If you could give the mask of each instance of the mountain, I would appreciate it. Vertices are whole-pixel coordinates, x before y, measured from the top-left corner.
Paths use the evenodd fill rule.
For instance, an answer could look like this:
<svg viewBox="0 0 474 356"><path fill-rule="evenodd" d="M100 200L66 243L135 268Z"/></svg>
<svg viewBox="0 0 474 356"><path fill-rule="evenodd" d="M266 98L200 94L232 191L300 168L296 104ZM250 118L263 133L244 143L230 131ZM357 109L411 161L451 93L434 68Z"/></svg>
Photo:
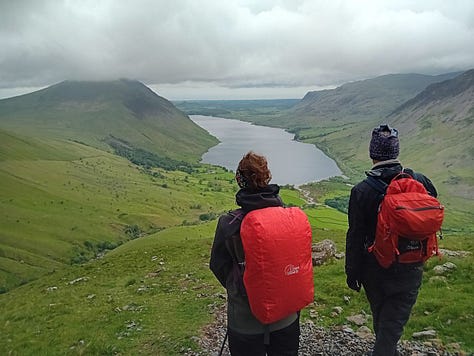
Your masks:
<svg viewBox="0 0 474 356"><path fill-rule="evenodd" d="M441 103L444 100L451 98L455 98L459 101L460 107L457 107L458 111L465 113L463 109L469 108L469 103L472 96L472 91L474 87L474 69L471 69L452 79L430 85L424 90L416 96L394 110L389 116L390 117L394 116L405 111L413 111L420 108L429 108Z"/></svg>
<svg viewBox="0 0 474 356"><path fill-rule="evenodd" d="M188 117L167 100L159 96L143 84L137 81L123 79L115 81L97 82L65 81L36 92L12 98L0 100L0 127L9 131L37 137L48 137L59 138L81 142L97 148L110 150L109 142L120 142L128 147L138 148L157 154L177 159L197 160L211 146L216 144L217 140L191 121Z"/></svg>
<svg viewBox="0 0 474 356"><path fill-rule="evenodd" d="M455 77L458 73L450 73L436 76L417 74L391 74L365 80L348 83L334 89L308 92L304 97L292 110L292 114L295 118L291 125L314 121L339 121L343 123L381 118L387 115L399 106L416 95L430 84Z"/></svg>
<svg viewBox="0 0 474 356"><path fill-rule="evenodd" d="M416 164L425 169L436 172L435 176L443 183L449 196L460 199L474 200L474 184L473 180L474 154L474 142L472 138L474 131L474 68L452 79L430 85L422 92L393 111L387 118L387 122L398 128L403 134L404 150L411 155L419 157Z"/></svg>

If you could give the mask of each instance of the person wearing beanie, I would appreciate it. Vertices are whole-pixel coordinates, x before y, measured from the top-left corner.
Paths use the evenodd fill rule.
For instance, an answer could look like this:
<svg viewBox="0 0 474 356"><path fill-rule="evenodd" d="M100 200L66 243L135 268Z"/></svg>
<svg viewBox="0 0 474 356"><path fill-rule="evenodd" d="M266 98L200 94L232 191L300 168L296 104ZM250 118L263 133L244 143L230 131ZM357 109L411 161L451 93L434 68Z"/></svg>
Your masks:
<svg viewBox="0 0 474 356"><path fill-rule="evenodd" d="M397 344L411 313L412 308L415 303L422 280L423 263L395 263L388 268L381 267L373 254L368 252L368 247L374 243L377 220L378 207L382 198L381 194L365 179L352 188L349 201L348 218L349 226L346 236L346 252L345 269L347 285L351 289L357 292L363 287L372 312L374 333L376 337L373 349L367 355L380 356L389 356L398 355ZM373 128L369 146L369 156L372 160L373 166L366 174L389 184L392 179L403 171L422 183L430 195L437 197L437 192L431 181L425 176L410 169L404 168L398 158L400 147L398 130L386 124Z"/></svg>
<svg viewBox="0 0 474 356"><path fill-rule="evenodd" d="M262 324L252 313L239 270L235 237L240 241L240 229L241 219L239 211L246 213L258 209L284 206L279 193L280 187L276 184L269 184L272 177L265 157L250 151L241 159L236 170L235 179L239 187L236 197L236 202L240 209L224 214L219 218L211 251L210 264L210 269L227 292L227 333L229 344L229 349L232 356L250 356L279 355L298 356L300 330L299 319L299 313L292 313L282 319L270 324Z"/></svg>

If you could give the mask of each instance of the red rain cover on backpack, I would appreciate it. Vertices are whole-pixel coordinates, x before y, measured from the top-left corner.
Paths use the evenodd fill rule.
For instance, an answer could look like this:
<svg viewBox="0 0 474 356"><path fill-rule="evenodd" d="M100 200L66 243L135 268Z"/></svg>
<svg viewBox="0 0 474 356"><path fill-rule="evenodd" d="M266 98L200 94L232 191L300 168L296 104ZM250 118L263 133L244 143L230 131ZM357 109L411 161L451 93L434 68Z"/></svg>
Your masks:
<svg viewBox="0 0 474 356"><path fill-rule="evenodd" d="M379 207L376 230L375 240L373 245L369 247L369 252L373 252L379 263L382 267L387 268L396 261L400 263L408 263L423 262L432 256L439 254L436 234L441 228L444 216L444 208L436 198L428 194L423 184L414 179L409 175L403 173L393 179L387 187L385 195Z"/></svg>
<svg viewBox="0 0 474 356"><path fill-rule="evenodd" d="M252 312L258 320L265 324L277 321L292 313L300 310L313 301L314 297L312 258L311 254L312 234L311 228L306 215L300 208L294 207L287 208L279 207L271 207L250 211L244 218L241 225L240 233L245 256L245 269L243 279Z"/></svg>

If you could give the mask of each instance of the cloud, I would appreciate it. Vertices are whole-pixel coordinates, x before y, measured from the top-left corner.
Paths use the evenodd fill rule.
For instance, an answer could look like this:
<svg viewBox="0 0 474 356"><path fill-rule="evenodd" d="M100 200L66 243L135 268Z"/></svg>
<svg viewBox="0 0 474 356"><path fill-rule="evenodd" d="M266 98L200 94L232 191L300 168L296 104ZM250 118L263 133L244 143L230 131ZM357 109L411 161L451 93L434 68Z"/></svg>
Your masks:
<svg viewBox="0 0 474 356"><path fill-rule="evenodd" d="M68 1L18 1L0 3L0 87L7 88L45 86L67 79L100 80L124 77L140 80L150 85L171 87L187 83L209 83L209 87L242 88L296 88L326 86L388 73L411 72L433 74L471 68L474 63L474 3L470 0L383 1L379 0L350 1L296 0L199 0L148 0L126 1L100 0Z"/></svg>

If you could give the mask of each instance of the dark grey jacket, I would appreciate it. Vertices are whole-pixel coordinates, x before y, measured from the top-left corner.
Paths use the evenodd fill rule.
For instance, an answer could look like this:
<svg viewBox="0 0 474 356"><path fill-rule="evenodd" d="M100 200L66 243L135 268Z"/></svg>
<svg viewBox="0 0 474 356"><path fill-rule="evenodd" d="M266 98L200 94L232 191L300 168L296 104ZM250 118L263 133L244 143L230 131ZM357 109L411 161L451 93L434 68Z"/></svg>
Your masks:
<svg viewBox="0 0 474 356"><path fill-rule="evenodd" d="M349 228L346 237L346 254L345 271L348 276L352 276L357 280L361 275L362 269L367 266L377 268L378 265L373 255L368 253L367 249L373 242L375 238L375 232L377 220L377 212L381 199L380 194L364 180L356 185L352 188L349 203L348 217L349 221ZM387 184L398 174L402 171L403 167L398 160L392 160L379 163L372 168L367 174L383 180ZM427 177L420 173L416 173L411 170L407 169L405 171L422 183L430 194L436 197L437 192L431 181Z"/></svg>

